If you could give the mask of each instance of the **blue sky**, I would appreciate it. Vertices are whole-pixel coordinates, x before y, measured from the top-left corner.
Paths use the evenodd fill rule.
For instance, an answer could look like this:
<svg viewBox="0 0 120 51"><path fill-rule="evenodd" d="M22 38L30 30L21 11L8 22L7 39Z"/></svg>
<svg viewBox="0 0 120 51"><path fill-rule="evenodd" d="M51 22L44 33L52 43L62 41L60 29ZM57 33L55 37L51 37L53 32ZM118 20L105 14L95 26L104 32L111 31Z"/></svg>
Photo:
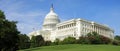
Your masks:
<svg viewBox="0 0 120 51"><path fill-rule="evenodd" d="M82 18L88 20L97 22L103 24L110 25L108 26L115 30L115 34L118 35L120 35L120 0L0 0L0 10L4 11L5 14L7 19L11 20L18 21L17 25L18 29L22 33L28 34L28 33L33 31L33 29L34 27L36 31L37 30L41 29L43 21L45 16L49 11L50 7L53 2L55 10L55 12L59 15L59 19L60 17L61 21L64 21L69 20L75 18Z"/></svg>

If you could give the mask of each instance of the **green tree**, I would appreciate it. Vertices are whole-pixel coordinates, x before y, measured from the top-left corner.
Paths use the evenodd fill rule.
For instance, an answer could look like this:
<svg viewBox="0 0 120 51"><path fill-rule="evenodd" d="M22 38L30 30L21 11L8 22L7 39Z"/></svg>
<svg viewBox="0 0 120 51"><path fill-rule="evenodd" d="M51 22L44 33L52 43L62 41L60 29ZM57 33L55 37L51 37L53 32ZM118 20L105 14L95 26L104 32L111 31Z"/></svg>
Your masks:
<svg viewBox="0 0 120 51"><path fill-rule="evenodd" d="M53 43L55 45L59 45L61 41L60 41L57 37Z"/></svg>
<svg viewBox="0 0 120 51"><path fill-rule="evenodd" d="M31 47L38 47L43 46L45 41L44 40L42 36L40 35L36 35L38 36L33 36L31 39Z"/></svg>
<svg viewBox="0 0 120 51"><path fill-rule="evenodd" d="M108 44L112 43L112 39L109 38L104 36L100 35L101 44Z"/></svg>
<svg viewBox="0 0 120 51"><path fill-rule="evenodd" d="M111 43L114 45L120 45L120 36L118 35L117 34L114 38L114 41Z"/></svg>
<svg viewBox="0 0 120 51"><path fill-rule="evenodd" d="M3 13L0 9L0 19L6 19L4 13L4 11Z"/></svg>
<svg viewBox="0 0 120 51"><path fill-rule="evenodd" d="M44 44L44 46L49 46L53 43L50 41L45 41Z"/></svg>
<svg viewBox="0 0 120 51"><path fill-rule="evenodd" d="M101 43L100 36L97 32L91 32L87 34L87 37L90 43L93 44L100 44Z"/></svg>
<svg viewBox="0 0 120 51"><path fill-rule="evenodd" d="M35 36L32 36L31 41L30 39L31 45L31 47L36 47L35 44Z"/></svg>
<svg viewBox="0 0 120 51"><path fill-rule="evenodd" d="M4 13L0 10L0 51L13 51L14 50L15 51L17 49L19 38L18 37L19 31L17 29L16 23L18 22L12 21L8 21L5 17Z"/></svg>
<svg viewBox="0 0 120 51"><path fill-rule="evenodd" d="M29 37L25 34L19 34L19 48L22 49L30 48L30 41Z"/></svg>
<svg viewBox="0 0 120 51"><path fill-rule="evenodd" d="M120 41L120 36L118 35L116 35L115 38L116 40Z"/></svg>

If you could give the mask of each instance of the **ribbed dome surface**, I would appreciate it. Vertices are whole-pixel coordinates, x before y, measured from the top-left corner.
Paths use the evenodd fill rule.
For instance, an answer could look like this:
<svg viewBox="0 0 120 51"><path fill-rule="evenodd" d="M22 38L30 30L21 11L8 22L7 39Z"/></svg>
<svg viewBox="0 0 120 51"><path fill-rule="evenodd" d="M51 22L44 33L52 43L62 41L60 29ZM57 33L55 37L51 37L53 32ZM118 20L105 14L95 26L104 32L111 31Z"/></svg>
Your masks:
<svg viewBox="0 0 120 51"><path fill-rule="evenodd" d="M60 21L57 14L54 12L53 5L50 9L50 11L45 17L43 24L43 30L51 30L55 29L57 23L61 22Z"/></svg>

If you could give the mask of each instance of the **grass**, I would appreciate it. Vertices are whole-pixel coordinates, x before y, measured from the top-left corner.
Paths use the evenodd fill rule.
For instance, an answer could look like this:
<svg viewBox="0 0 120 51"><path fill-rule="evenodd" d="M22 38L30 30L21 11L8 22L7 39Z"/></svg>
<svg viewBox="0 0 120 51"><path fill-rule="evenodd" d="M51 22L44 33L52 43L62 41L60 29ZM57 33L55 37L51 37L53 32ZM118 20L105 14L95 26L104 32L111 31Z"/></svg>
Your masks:
<svg viewBox="0 0 120 51"><path fill-rule="evenodd" d="M21 51L120 51L120 46L108 45L87 45L73 44L70 44L66 45L60 45L50 46L46 46L34 48L27 49L23 50L18 50Z"/></svg>

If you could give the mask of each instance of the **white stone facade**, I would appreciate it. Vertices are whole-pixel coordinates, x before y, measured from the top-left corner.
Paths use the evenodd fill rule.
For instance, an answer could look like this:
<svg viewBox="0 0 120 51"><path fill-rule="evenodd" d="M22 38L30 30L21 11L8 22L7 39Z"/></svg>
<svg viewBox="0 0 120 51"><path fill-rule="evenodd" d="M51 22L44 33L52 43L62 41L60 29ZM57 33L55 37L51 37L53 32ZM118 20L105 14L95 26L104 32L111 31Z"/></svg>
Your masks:
<svg viewBox="0 0 120 51"><path fill-rule="evenodd" d="M74 19L60 23L59 23L55 26L57 27L56 32L56 38L60 39L61 40L62 40L67 37L69 36L74 37L77 39L81 36L83 36L89 33L94 31L95 32L96 32L101 35L105 36L109 38L112 38L113 40L114 36L114 31L108 27L104 25L99 24L95 22L89 21L82 19L77 18L79 19Z"/></svg>
<svg viewBox="0 0 120 51"><path fill-rule="evenodd" d="M43 39L47 41L52 41L52 42L57 38L61 40L62 40L67 37L72 36L70 37L75 37L77 39L81 36L83 36L90 32L93 32L94 31L101 35L105 36L112 39L114 38L114 31L112 29L105 25L97 23L92 21L88 21L83 19L77 18L79 19L72 19L67 21L61 22L60 21L57 14L54 12L53 6L52 6L49 13L47 14L43 23L43 26L41 30L31 32L30 34L29 32L30 39L31 37L32 36L41 35L45 38Z"/></svg>

